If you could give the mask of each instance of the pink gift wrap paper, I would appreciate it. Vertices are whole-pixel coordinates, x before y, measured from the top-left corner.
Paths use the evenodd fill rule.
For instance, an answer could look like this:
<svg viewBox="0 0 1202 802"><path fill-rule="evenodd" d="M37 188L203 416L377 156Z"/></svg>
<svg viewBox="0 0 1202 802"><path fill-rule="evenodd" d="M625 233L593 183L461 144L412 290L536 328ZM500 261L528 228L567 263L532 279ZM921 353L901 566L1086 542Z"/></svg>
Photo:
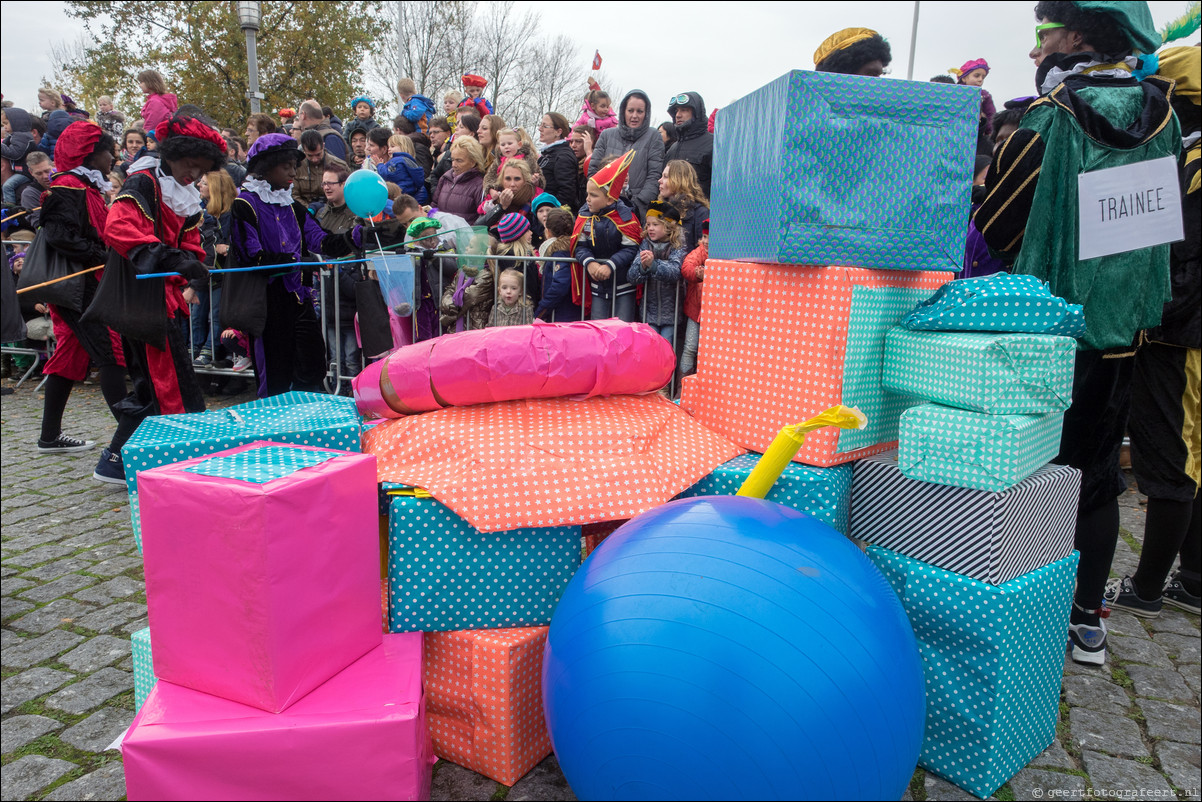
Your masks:
<svg viewBox="0 0 1202 802"><path fill-rule="evenodd" d="M376 458L368 454L353 454L303 446L285 447L339 454L336 458L262 484L187 472L183 469L206 460L274 444L260 442L144 472L139 476L149 621L154 640L156 675L162 680L272 712L280 712L381 643Z"/></svg>
<svg viewBox="0 0 1202 802"><path fill-rule="evenodd" d="M282 713L276 715L160 680L129 729L122 745L128 800L236 800L311 799L429 800L432 768L436 760L428 731L422 681L422 633L384 635L383 643Z"/></svg>

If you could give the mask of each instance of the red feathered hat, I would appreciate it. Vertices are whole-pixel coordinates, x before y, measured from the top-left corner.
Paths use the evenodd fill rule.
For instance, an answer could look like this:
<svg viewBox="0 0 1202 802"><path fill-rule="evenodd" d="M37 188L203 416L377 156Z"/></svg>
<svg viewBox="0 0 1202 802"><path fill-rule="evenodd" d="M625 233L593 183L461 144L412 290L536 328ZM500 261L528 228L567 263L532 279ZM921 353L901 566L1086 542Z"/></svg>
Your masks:
<svg viewBox="0 0 1202 802"><path fill-rule="evenodd" d="M182 136L194 138L211 143L216 146L224 153L228 146L224 138L214 129L194 118L182 117L174 117L160 123L155 129L155 137L160 144L170 137Z"/></svg>
<svg viewBox="0 0 1202 802"><path fill-rule="evenodd" d="M67 172L82 165L85 159L93 153L96 145L104 132L99 125L91 121L82 120L70 123L58 138L55 147L55 171L60 172Z"/></svg>
<svg viewBox="0 0 1202 802"><path fill-rule="evenodd" d="M487 85L487 80L481 76L472 74L466 74L462 76L462 84L466 87L474 87L485 88Z"/></svg>
<svg viewBox="0 0 1202 802"><path fill-rule="evenodd" d="M631 150L627 152L620 158L603 167L589 180L593 182L613 200L618 200L625 183L636 151Z"/></svg>

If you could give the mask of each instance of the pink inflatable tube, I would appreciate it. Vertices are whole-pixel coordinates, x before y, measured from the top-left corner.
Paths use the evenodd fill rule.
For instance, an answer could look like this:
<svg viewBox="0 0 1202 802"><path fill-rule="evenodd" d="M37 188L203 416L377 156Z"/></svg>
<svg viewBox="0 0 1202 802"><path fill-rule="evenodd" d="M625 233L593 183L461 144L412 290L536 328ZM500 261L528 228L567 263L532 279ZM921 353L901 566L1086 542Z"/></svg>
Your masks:
<svg viewBox="0 0 1202 802"><path fill-rule="evenodd" d="M655 391L667 384L676 365L671 345L649 325L609 320L558 324L544 323L479 330L449 335L400 348L390 356L367 367L352 382L358 407L365 416L394 418L443 408L522 399L633 394Z"/></svg>

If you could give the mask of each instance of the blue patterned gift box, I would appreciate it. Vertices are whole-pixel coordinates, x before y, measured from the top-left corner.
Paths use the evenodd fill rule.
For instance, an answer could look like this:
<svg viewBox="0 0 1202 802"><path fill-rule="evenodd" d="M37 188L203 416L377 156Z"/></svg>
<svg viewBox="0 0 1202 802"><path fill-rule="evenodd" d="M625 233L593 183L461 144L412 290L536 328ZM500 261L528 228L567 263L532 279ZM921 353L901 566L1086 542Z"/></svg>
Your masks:
<svg viewBox="0 0 1202 802"><path fill-rule="evenodd" d="M902 602L917 637L926 683L927 713L925 733L918 764L985 799L1046 748L1055 737L1068 622L1078 558L1076 553L996 587L953 573L873 545L867 554L884 574Z"/></svg>
<svg viewBox="0 0 1202 802"><path fill-rule="evenodd" d="M394 495L389 506L388 575L389 579L389 632L470 630L548 625L559 599L581 562L581 526L518 529L507 532L482 533L433 497Z"/></svg>
<svg viewBox="0 0 1202 802"><path fill-rule="evenodd" d="M851 536L858 540L886 548L933 565L996 586L1068 556L1072 550L1081 473L1069 466L1047 465L1009 490L1000 493L934 484L905 477L894 455L883 454L856 462L852 481Z"/></svg>
<svg viewBox="0 0 1202 802"><path fill-rule="evenodd" d="M845 535L848 531L852 469L849 464L826 468L817 468L790 462L765 498L803 512L827 524ZM717 467L713 472L679 495L678 498L720 495L735 495L758 462L762 455L752 453L739 456Z"/></svg>
<svg viewBox="0 0 1202 802"><path fill-rule="evenodd" d="M1020 333L944 332L912 331L896 327L886 334L882 378L884 386L893 391L964 409L996 414L1040 414L1064 411L1071 405L1076 346L1072 338L1048 335Z"/></svg>
<svg viewBox="0 0 1202 802"><path fill-rule="evenodd" d="M829 73L794 71L723 108L716 130L711 201L710 258L812 265L841 265L890 270L957 271L963 267L980 96L974 88L917 82L889 81Z"/></svg>
<svg viewBox="0 0 1202 802"><path fill-rule="evenodd" d="M361 419L353 398L301 392L289 392L225 409L189 414L151 416L144 421L122 449L133 529L138 551L142 552L140 519L137 492L137 475L140 471L214 453L259 440L360 452Z"/></svg>
<svg viewBox="0 0 1202 802"><path fill-rule="evenodd" d="M1008 490L1046 464L1059 453L1064 413L1058 412L1042 415L993 415L929 403L912 407L902 414L900 421L898 461L903 474L909 478L939 484L998 492Z"/></svg>
<svg viewBox="0 0 1202 802"><path fill-rule="evenodd" d="M957 331L1024 332L1066 336L1076 338L1082 337L1086 331L1083 308L1052 294L1048 285L1035 276L1001 272L989 276L960 280L944 285L930 298L920 304L903 319L900 325L904 328L917 331Z"/></svg>
<svg viewBox="0 0 1202 802"><path fill-rule="evenodd" d="M150 629L148 627L137 631L131 636L134 680L134 696L135 712L140 710L146 699L157 682L152 659Z"/></svg>

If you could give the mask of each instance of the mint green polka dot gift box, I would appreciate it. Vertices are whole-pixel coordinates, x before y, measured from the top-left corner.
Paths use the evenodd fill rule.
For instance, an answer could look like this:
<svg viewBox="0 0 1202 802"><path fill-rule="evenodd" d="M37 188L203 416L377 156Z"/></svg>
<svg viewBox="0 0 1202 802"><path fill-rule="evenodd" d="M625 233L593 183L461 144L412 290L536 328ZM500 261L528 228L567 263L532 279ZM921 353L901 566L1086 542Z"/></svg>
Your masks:
<svg viewBox="0 0 1202 802"><path fill-rule="evenodd" d="M355 452L361 452L360 439L362 420L353 398L303 392L290 392L219 410L210 410L200 413L152 416L143 421L122 450L134 535L138 550L142 553L141 528L137 490L137 476L140 471L175 463L261 440Z"/></svg>
<svg viewBox="0 0 1202 802"><path fill-rule="evenodd" d="M988 797L1052 743L1056 731L1068 622L1078 558L1076 553L995 587L876 546L870 546L867 553L899 596L914 630L924 668L927 704L926 727L918 764L983 799Z"/></svg>
<svg viewBox="0 0 1202 802"><path fill-rule="evenodd" d="M722 108L716 123L711 194L710 258L807 265L839 265L888 270L957 271L963 267L980 100L980 91L970 87L872 78L795 70Z"/></svg>
<svg viewBox="0 0 1202 802"><path fill-rule="evenodd" d="M902 473L909 478L940 484L998 492L1012 488L1059 454L1064 412L1041 415L994 415L928 403L912 407L902 414L900 421L898 460Z"/></svg>
<svg viewBox="0 0 1202 802"><path fill-rule="evenodd" d="M581 526L567 526L517 529L506 532L482 533L435 498L394 494L389 505L388 538L389 632L473 630L548 625L556 604L581 562Z"/></svg>
<svg viewBox="0 0 1202 802"><path fill-rule="evenodd" d="M765 498L803 512L827 524L844 534L848 534L848 524L852 475L852 465L817 468L790 462ZM682 493L676 498L722 495L735 495L761 458L761 454L749 453L735 458L717 467L707 476Z"/></svg>
<svg viewBox="0 0 1202 802"><path fill-rule="evenodd" d="M890 390L959 408L994 414L1041 414L1064 411L1071 405L1076 347L1076 341L1069 337L1024 333L949 332L914 331L894 326L886 335L881 382Z"/></svg>
<svg viewBox="0 0 1202 802"><path fill-rule="evenodd" d="M146 699L157 682L152 660L150 628L146 627L133 633L131 637L134 680L134 697L135 711L140 710Z"/></svg>

